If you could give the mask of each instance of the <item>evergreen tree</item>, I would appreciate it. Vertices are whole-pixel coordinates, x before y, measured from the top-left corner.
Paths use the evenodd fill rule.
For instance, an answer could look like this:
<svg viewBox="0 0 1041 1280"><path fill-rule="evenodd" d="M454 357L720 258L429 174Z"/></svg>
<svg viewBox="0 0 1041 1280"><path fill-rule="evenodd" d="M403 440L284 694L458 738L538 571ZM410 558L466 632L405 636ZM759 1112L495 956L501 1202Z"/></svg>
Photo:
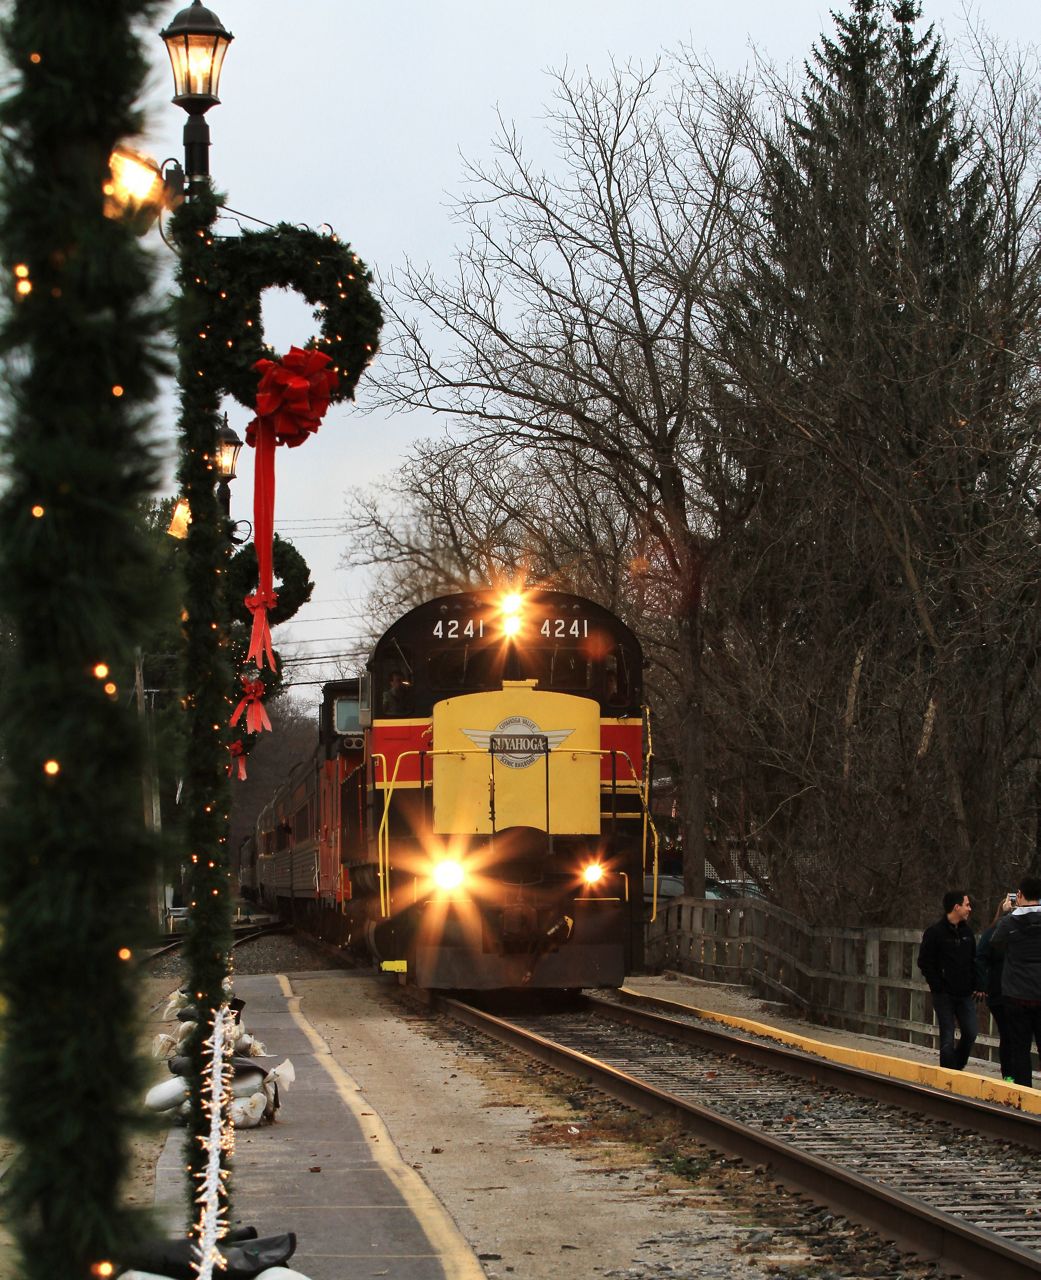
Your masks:
<svg viewBox="0 0 1041 1280"><path fill-rule="evenodd" d="M8 663L0 715L9 801L0 812L0 900L3 909L0 990L4 999L2 1104L4 1132L17 1146L4 1180L5 1218L18 1242L17 1274L31 1280L104 1274L125 1246L135 1225L121 1199L134 1101L141 1083L134 964L156 852L142 830L140 743L136 715L114 673L130 668L153 597L153 568L139 514L156 472L147 413L158 373L160 316L151 299L152 267L129 222L105 217L103 192L112 147L141 129L136 105L148 64L137 29L156 15L152 0L129 0L104 7L38 0L6 4L0 34L5 60L0 117L4 139L0 185L0 246L9 288L2 308L4 493L0 505L0 550Z"/></svg>
<svg viewBox="0 0 1041 1280"><path fill-rule="evenodd" d="M763 176L762 235L746 264L724 335L727 373L721 404L761 496L754 516L733 548L732 607L743 654L770 653L757 703L742 707L748 736L736 755L757 760L742 794L787 857L786 879L807 889L800 906L855 900L866 917L888 918L924 876L967 876L981 847L996 853L1024 828L1012 797L1001 817L1002 718L1014 713L1015 694L1002 681L1027 652L1001 652L1010 597L993 590L995 564L1025 553L1023 491L994 479L1018 447L1006 359L996 356L1020 321L996 285L990 252L994 212L986 160L958 125L956 88L934 31L917 34L921 6L909 1L855 0L848 15L836 15L836 35L816 45L801 100L769 147Z"/></svg>

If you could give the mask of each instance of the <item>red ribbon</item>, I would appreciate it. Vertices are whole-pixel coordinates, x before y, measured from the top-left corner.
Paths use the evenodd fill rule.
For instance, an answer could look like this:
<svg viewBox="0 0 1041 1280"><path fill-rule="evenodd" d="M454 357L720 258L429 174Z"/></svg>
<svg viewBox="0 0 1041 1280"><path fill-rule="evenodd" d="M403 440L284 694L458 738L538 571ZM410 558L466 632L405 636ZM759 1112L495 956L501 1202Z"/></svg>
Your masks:
<svg viewBox="0 0 1041 1280"><path fill-rule="evenodd" d="M231 759L227 767L228 777L233 776L237 769L238 780L245 781L247 777L244 745L241 738L229 744Z"/></svg>
<svg viewBox="0 0 1041 1280"><path fill-rule="evenodd" d="M275 607L278 597L275 591L261 592L258 588L257 592L244 598L244 603L253 616L253 625L247 657L247 661L253 661L259 670L263 664L262 657L266 655L269 667L274 671L275 664L270 631L267 618L268 610Z"/></svg>
<svg viewBox="0 0 1041 1280"><path fill-rule="evenodd" d="M256 449L254 497L254 541L258 564L258 591L245 601L254 615L248 658L261 668L265 658L273 671L275 666L267 614L277 598L273 589L273 530L275 487L275 446L282 443L295 448L318 429L339 379L330 356L320 352L293 347L280 362L263 359L253 365L261 374L256 402L257 416L246 429L246 442Z"/></svg>
<svg viewBox="0 0 1041 1280"><path fill-rule="evenodd" d="M252 680L247 676L242 676L241 681L244 695L231 718L230 723L233 727L245 711L246 726L247 732L253 733L272 729L271 722L263 705L264 685L261 680Z"/></svg>

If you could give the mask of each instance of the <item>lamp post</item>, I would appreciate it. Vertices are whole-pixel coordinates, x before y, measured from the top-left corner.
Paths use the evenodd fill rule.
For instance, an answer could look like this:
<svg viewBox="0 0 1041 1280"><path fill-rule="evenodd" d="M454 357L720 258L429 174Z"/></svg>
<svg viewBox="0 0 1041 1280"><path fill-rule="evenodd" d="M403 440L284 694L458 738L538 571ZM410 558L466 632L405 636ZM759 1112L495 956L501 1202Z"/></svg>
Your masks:
<svg viewBox="0 0 1041 1280"><path fill-rule="evenodd" d="M222 425L220 373L205 332L213 302L205 284L212 265L217 200L209 178L209 130L204 114L217 103L220 71L231 37L214 13L195 0L160 33L169 54L174 80L173 102L187 113L184 135L187 198L170 225L178 253L178 282L181 294L177 334L180 399L180 488L192 511L184 555L184 671L187 741L183 764L183 813L189 911L184 949L189 984L200 1012L199 1029L190 1039L189 1199L201 1204L210 1174L205 1142L211 1126L203 1095L206 1031L226 999L224 988L232 937L232 892L227 857L228 759L227 724L231 675L227 657L227 624L224 585L229 548L227 515L234 464L233 431ZM193 1231L201 1240L204 1228L200 1220Z"/></svg>
<svg viewBox="0 0 1041 1280"><path fill-rule="evenodd" d="M236 478L236 469L238 457L244 442L229 425L226 413L217 434L217 444L215 456L215 462L218 479L217 495L221 508L226 519L230 518L230 482Z"/></svg>
<svg viewBox="0 0 1041 1280"><path fill-rule="evenodd" d="M198 0L178 13L168 27L160 33L169 53L175 84L175 94L172 101L189 115L184 127L185 169L190 189L195 180L209 178L210 130L204 114L220 101L218 91L224 56L233 37L223 26L218 17Z"/></svg>

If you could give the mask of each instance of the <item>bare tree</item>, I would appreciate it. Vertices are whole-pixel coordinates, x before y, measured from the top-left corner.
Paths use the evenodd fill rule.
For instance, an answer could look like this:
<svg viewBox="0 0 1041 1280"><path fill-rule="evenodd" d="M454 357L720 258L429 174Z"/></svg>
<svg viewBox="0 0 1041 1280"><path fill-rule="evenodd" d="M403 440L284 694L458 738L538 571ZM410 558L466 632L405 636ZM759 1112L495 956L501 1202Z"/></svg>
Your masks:
<svg viewBox="0 0 1041 1280"><path fill-rule="evenodd" d="M637 559L667 576L679 756L683 759L682 797L688 890L699 892L704 884L706 805L702 663L704 598L719 529L744 502L741 477L726 467L701 381L702 343L707 330L706 303L732 250L736 209L745 174L736 131L742 94L712 99L696 84L674 84L672 100L663 103L655 91L656 74L618 68L607 83L560 76L551 123L562 171L552 178L528 160L516 132L504 124L492 165L469 168L470 189L457 210L469 236L451 282L411 265L393 282L385 301L396 331L382 363L382 392L389 403L450 415L472 475L512 457L539 489L523 510L506 509L515 529L529 521L525 555L546 551L532 522L581 475L570 502L576 514L585 493L602 490L633 525L622 537ZM558 571L565 541L553 548ZM584 555L597 537L587 528Z"/></svg>

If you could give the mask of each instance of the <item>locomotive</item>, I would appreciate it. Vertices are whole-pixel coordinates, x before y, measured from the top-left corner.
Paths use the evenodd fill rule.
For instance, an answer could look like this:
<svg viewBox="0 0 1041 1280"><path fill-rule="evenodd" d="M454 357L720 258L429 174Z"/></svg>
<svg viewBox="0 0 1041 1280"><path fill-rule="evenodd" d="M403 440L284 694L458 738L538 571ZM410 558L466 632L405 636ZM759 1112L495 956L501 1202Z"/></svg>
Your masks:
<svg viewBox="0 0 1041 1280"><path fill-rule="evenodd" d="M559 591L481 589L431 599L402 616L378 640L362 677L324 684L315 757L298 767L258 817L250 873L262 900L325 939L369 952L384 970L397 971L422 988L458 989L615 987L642 962L644 873L657 848L650 812L652 769L649 716L642 699L643 653L632 630L597 603Z"/></svg>

